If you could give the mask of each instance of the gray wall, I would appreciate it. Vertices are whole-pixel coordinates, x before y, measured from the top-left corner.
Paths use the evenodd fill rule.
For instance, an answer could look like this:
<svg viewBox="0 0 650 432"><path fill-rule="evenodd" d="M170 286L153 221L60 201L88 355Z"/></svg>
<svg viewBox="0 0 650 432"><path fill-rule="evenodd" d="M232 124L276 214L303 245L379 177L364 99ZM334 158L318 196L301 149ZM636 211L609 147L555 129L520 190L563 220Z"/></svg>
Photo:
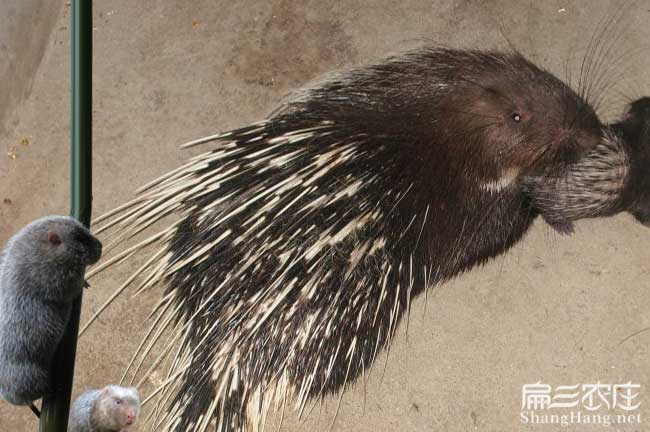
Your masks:
<svg viewBox="0 0 650 432"><path fill-rule="evenodd" d="M36 74L44 54L47 44L50 40L50 35L57 21L59 10L64 2L56 0L1 0L0 6L0 133L6 133L17 120L13 115L14 108L29 95Z"/></svg>

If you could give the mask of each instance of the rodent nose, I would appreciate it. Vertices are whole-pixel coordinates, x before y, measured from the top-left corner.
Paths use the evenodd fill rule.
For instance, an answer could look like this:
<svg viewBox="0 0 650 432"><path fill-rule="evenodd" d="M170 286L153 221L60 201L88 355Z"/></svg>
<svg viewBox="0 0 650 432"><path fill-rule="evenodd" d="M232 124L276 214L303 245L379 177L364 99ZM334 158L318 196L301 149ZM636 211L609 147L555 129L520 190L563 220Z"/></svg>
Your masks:
<svg viewBox="0 0 650 432"><path fill-rule="evenodd" d="M93 240L90 246L90 250L89 255L87 260L87 264L95 264L101 258L102 252L103 247L101 242L98 240L93 238L92 240Z"/></svg>
<svg viewBox="0 0 650 432"><path fill-rule="evenodd" d="M135 421L135 415L133 414L128 414L127 417L127 424L130 425Z"/></svg>

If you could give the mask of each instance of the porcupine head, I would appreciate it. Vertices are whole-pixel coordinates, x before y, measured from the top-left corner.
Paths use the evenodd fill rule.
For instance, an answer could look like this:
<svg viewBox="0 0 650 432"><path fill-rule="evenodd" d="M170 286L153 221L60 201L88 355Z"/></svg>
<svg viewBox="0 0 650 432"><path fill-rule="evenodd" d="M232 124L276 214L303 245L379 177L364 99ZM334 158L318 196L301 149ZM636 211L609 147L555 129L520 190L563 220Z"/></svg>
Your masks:
<svg viewBox="0 0 650 432"><path fill-rule="evenodd" d="M525 187L530 193L536 207L540 209L547 222L555 227L566 227L563 233L573 233L572 222L584 218L610 216L625 211L630 213L643 224L650 227L650 98L645 97L637 100L628 105L626 113L619 122L603 127L604 135L598 147L571 165L555 179L534 176L524 180Z"/></svg>
<svg viewBox="0 0 650 432"><path fill-rule="evenodd" d="M535 65L520 55L514 54L509 59L511 67L482 65L483 70L476 74L481 81L460 78L455 85L462 91L452 91L443 99L442 108L444 115L438 116L448 130L460 130L471 141L474 134L479 133L484 137L480 146L466 146L464 150L470 153L465 159L464 170L478 176L483 190L500 191L512 183L520 174L548 176L555 176L568 164L574 162L597 145L601 136L601 123L589 103L556 77Z"/></svg>

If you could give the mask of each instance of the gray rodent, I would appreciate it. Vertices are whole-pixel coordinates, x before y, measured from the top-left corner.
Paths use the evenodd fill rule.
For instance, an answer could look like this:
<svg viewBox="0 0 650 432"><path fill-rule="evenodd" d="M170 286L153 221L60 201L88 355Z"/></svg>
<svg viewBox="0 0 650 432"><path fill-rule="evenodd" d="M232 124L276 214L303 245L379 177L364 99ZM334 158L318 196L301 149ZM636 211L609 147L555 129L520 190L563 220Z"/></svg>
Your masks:
<svg viewBox="0 0 650 432"><path fill-rule="evenodd" d="M101 255L102 245L85 227L71 217L59 216L47 216L31 223L10 238L0 256L0 366L0 397L15 405L28 405L50 391L50 371L53 356L67 326L73 301L81 292L85 283L84 274L86 266L97 262Z"/></svg>
<svg viewBox="0 0 650 432"><path fill-rule="evenodd" d="M140 413L140 401L137 389L132 387L122 387L114 385L110 385L101 389L89 390L81 394L74 402L71 408L67 432L121 432L136 422Z"/></svg>
<svg viewBox="0 0 650 432"><path fill-rule="evenodd" d="M104 228L116 225L126 230L123 239L172 214L178 219L156 236L158 251L140 271L149 271L143 286L161 283L167 287L157 322L179 322L187 327L178 340L178 359L170 373L174 378L160 396L167 403L159 421L178 431L203 431L211 417L223 431L261 430L271 403L294 395L299 412L310 400L339 390L373 364L379 349L389 343L401 318L407 313L412 297L504 252L523 237L539 212L520 182L524 176L553 175L594 148L601 139L602 125L589 103L560 80L516 53L423 48L371 65L341 72L298 93L270 117L258 123L188 143L192 146L214 141L215 146L142 189L139 198L111 213L112 218Z"/></svg>
<svg viewBox="0 0 650 432"><path fill-rule="evenodd" d="M640 222L650 227L650 97L642 97L630 103L621 121L605 127L602 141L584 157L574 163L568 164L554 180L547 177L532 176L524 179L523 183L530 192L534 205L541 209L544 219L561 233L573 233L573 222L579 219L596 217L611 216L621 212L629 212Z"/></svg>

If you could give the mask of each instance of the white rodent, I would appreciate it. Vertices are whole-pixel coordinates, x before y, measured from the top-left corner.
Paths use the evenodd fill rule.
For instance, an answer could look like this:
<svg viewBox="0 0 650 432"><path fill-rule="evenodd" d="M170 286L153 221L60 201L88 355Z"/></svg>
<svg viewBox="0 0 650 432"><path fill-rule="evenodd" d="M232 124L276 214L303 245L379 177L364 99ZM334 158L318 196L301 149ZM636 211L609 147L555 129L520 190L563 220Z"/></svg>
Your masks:
<svg viewBox="0 0 650 432"><path fill-rule="evenodd" d="M88 390L80 395L74 402L71 408L68 428L68 432L123 432L137 421L140 413L140 399L137 389L133 387L122 387L114 385L109 385L101 389Z"/></svg>

